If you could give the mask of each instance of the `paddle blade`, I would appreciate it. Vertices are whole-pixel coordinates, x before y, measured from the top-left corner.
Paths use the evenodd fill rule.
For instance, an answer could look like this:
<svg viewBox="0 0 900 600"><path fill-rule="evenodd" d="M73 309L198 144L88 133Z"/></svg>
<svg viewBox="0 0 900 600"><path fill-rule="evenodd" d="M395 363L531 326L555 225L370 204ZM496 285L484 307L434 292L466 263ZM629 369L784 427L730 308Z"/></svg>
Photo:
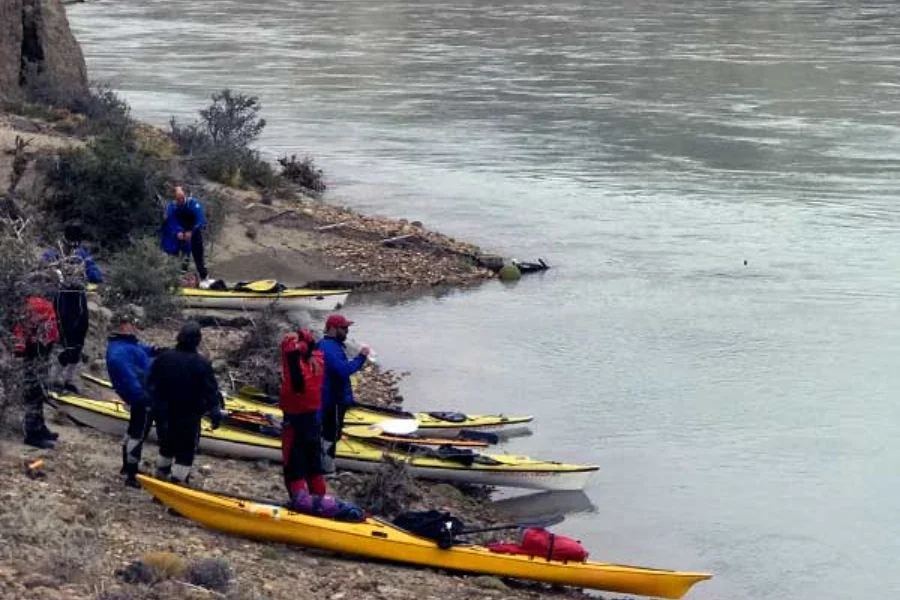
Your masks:
<svg viewBox="0 0 900 600"><path fill-rule="evenodd" d="M417 421L413 419L387 419L374 424L385 433L393 435L408 435L416 431L419 426Z"/></svg>

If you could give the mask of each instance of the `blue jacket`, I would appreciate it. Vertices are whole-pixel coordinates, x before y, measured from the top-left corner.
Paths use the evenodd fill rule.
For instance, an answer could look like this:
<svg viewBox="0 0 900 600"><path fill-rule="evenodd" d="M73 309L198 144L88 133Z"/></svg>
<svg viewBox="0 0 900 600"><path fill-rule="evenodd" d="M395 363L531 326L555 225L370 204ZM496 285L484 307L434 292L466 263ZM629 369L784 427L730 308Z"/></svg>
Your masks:
<svg viewBox="0 0 900 600"><path fill-rule="evenodd" d="M155 347L141 342L133 335L115 334L109 338L106 354L106 360L107 370L114 388L118 395L129 405L146 405L149 399L145 387L151 364L151 359L159 352Z"/></svg>
<svg viewBox="0 0 900 600"><path fill-rule="evenodd" d="M366 361L366 357L358 354L352 361L347 358L343 343L334 338L324 337L318 342L318 348L322 351L325 365L325 374L322 389L322 407L340 405L348 406L354 404L354 399L350 376L360 370Z"/></svg>
<svg viewBox="0 0 900 600"><path fill-rule="evenodd" d="M207 221L201 203L191 195L180 208L175 201L171 201L167 204L165 218L160 231L161 243L162 250L168 254L175 255L180 252L189 253L191 249L191 242L178 239L176 234L187 231L195 231L207 227Z"/></svg>
<svg viewBox="0 0 900 600"><path fill-rule="evenodd" d="M83 262L85 270L85 275L88 282L97 284L103 282L103 277L102 272L87 249L79 245L72 254ZM41 260L44 262L55 262L62 259L60 252L56 249L49 249L42 255Z"/></svg>

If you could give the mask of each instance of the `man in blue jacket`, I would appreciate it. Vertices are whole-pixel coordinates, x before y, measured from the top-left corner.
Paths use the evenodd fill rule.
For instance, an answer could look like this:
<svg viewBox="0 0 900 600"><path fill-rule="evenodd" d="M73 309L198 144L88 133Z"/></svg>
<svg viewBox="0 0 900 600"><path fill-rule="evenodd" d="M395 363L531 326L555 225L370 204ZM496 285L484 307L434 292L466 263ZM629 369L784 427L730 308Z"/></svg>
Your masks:
<svg viewBox="0 0 900 600"><path fill-rule="evenodd" d="M371 352L366 344L361 347L358 355L352 359L346 358L345 343L349 329L353 323L340 314L332 314L326 320L324 336L317 345L324 355L325 375L322 388L322 403L321 412L323 445L326 454L323 467L326 472L330 473L334 471L333 461L335 456L337 442L341 436L345 412L354 402L353 392L350 377L362 368Z"/></svg>
<svg viewBox="0 0 900 600"><path fill-rule="evenodd" d="M122 473L126 475L125 485L136 488L140 487L136 477L140 463L143 443L153 422L150 399L146 389L146 383L152 360L159 352L157 347L138 341L134 319L129 315L120 315L117 320L118 325L109 338L106 353L106 364L108 373L114 389L129 408L130 412L129 424L122 451L123 462Z"/></svg>
<svg viewBox="0 0 900 600"><path fill-rule="evenodd" d="M175 256L182 256L184 260L184 267L186 271L190 255L192 256L200 279L200 287L208 287L212 281L208 276L208 271L205 265L205 255L203 233L207 226L207 222L203 208L198 199L192 196L188 197L181 186L176 186L174 199L167 204L165 218L161 231L161 247L165 253Z"/></svg>

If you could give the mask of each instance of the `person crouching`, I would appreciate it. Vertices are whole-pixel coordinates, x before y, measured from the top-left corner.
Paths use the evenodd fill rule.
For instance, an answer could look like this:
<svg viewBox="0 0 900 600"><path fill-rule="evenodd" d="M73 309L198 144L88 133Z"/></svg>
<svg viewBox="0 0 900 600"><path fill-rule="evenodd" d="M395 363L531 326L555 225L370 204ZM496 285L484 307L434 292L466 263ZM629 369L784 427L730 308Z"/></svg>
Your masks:
<svg viewBox="0 0 900 600"><path fill-rule="evenodd" d="M320 496L327 493L322 462L322 442L318 412L321 406L321 391L324 374L324 362L321 350L317 349L315 338L310 331L302 329L285 335L280 346L282 375L280 393L280 407L283 413L282 436L282 459L285 484L292 501L305 492Z"/></svg>
<svg viewBox="0 0 900 600"><path fill-rule="evenodd" d="M160 351L157 347L141 342L137 337L136 319L130 315L119 315L116 320L118 324L109 337L106 352L106 366L113 388L129 408L129 423L122 450L123 465L122 473L126 475L125 486L140 488L137 478L141 457L143 444L153 422L150 400L147 393L146 384L151 365L151 361Z"/></svg>
<svg viewBox="0 0 900 600"><path fill-rule="evenodd" d="M217 429L224 417L222 410L222 396L210 362L197 351L203 336L198 323L190 321L183 325L177 336L175 348L161 352L153 361L148 378L148 388L156 425L159 449L156 474L157 478L167 478L176 483L187 484L190 477L200 432L201 421L204 414L209 414L213 429Z"/></svg>

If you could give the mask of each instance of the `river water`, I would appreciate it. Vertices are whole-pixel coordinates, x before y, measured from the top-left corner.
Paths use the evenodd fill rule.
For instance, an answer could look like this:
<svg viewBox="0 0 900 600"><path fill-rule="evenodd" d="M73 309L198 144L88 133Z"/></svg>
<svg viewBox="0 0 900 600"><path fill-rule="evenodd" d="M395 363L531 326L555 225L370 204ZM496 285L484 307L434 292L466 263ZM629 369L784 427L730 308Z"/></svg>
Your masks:
<svg viewBox="0 0 900 600"><path fill-rule="evenodd" d="M259 95L269 122L259 145L269 155L310 152L328 175L332 199L367 211L422 220L426 225L521 259L546 258L555 268L510 286L492 282L476 290L401 302L350 302L355 337L373 344L383 365L413 372L402 387L410 406L534 414L534 435L509 442L506 450L603 466L587 490L598 511L572 517L556 529L581 537L599 560L713 572L716 577L690 593L696 599L891 597L900 592L900 409L896 398L900 385L900 212L900 7L893 2L802 0L553 0L330 0L178 0L135 2L100 1L68 7L93 78L111 81L130 102L136 117L158 123L194 117L212 91L226 86Z"/></svg>

